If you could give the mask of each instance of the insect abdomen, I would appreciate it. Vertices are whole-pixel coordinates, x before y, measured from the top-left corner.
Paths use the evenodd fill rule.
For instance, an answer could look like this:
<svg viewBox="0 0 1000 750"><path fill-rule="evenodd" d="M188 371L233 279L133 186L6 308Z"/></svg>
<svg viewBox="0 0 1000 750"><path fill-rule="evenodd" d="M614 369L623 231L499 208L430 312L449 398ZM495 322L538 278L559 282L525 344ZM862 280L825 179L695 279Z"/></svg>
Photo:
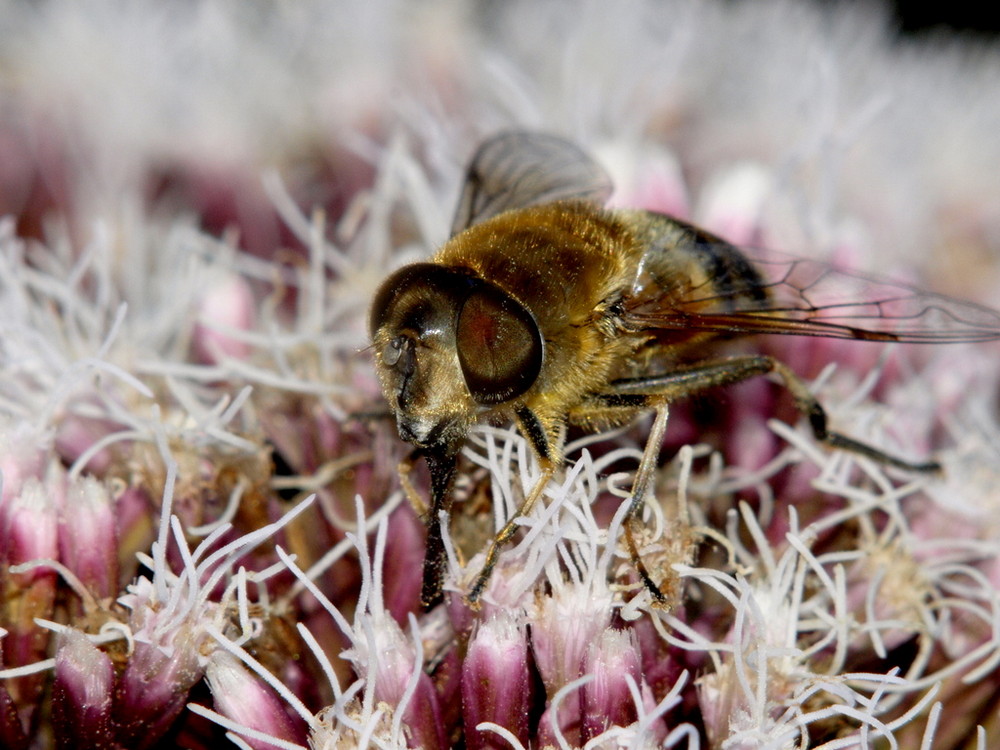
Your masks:
<svg viewBox="0 0 1000 750"><path fill-rule="evenodd" d="M733 245L703 230L668 216L651 212L629 212L634 218L637 232L641 235L644 253L637 272L631 295L634 303L678 308L690 312L719 313L750 309L770 299L765 282L752 263Z"/></svg>

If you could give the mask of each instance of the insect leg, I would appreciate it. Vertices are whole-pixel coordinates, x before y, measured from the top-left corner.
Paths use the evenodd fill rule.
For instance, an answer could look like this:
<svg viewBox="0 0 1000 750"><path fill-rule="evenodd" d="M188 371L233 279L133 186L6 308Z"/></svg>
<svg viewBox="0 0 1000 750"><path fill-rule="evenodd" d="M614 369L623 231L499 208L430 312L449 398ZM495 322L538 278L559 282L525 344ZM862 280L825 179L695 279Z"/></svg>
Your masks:
<svg viewBox="0 0 1000 750"><path fill-rule="evenodd" d="M628 508L623 525L625 537L631 560L643 584L658 604L666 607L668 603L660 588L652 579L640 554L635 538L635 531L656 465L665 432L668 415L668 402L662 401L656 407L656 414L633 484Z"/></svg>
<svg viewBox="0 0 1000 750"><path fill-rule="evenodd" d="M836 432L828 430L826 412L801 378L784 363L766 355L753 355L688 367L663 375L614 381L608 390L591 397L570 416L592 418L620 416L624 412L655 408L656 416L633 485L624 526L624 532L631 559L643 583L657 604L666 605L667 601L659 587L654 582L641 558L635 538L635 531L656 463L666 426L668 403L703 390L735 383L772 372L778 375L793 397L797 408L808 420L816 438L832 447L852 451L882 463L913 471L938 471L941 467L935 462L913 463L890 455L878 449Z"/></svg>
<svg viewBox="0 0 1000 750"><path fill-rule="evenodd" d="M468 603L475 608L482 593L497 562L501 548L508 542L517 530L517 520L529 513L534 505L543 493L558 464L553 455L557 452L561 453L561 447L565 437L565 424L561 422L546 425L529 409L522 407L516 411L517 421L522 432L528 440L540 464L541 474L528 495L514 514L510 517L491 543L483 566L467 596Z"/></svg>
<svg viewBox="0 0 1000 750"><path fill-rule="evenodd" d="M771 359L773 371L779 376L792 394L798 409L809 421L811 429L817 439L833 447L849 451L866 457L880 463L915 472L939 472L942 468L936 461L912 462L897 457L848 436L827 429L827 415L821 404L809 390L807 384L793 371L786 365L778 360Z"/></svg>
<svg viewBox="0 0 1000 750"><path fill-rule="evenodd" d="M507 543L517 530L517 520L527 514L541 495L555 471L554 465L542 466L542 472L528 496L522 504L506 523L490 544L483 566L467 596L468 603L474 608L478 608L478 601L490 577L498 559L501 548Z"/></svg>
<svg viewBox="0 0 1000 750"><path fill-rule="evenodd" d="M829 430L826 412L803 379L781 361L767 355L749 355L686 368L662 375L613 381L609 390L588 400L587 407L590 412L611 411L624 408L636 409L649 404L649 397L656 396L672 401L705 389L737 383L754 376L772 373L778 375L793 397L796 407L808 420L816 439L836 448L850 451L881 463L910 471L925 472L941 471L938 462L912 462L899 458L840 433Z"/></svg>
<svg viewBox="0 0 1000 750"><path fill-rule="evenodd" d="M410 477L415 463L418 458L423 455L420 449L415 449L408 454L397 466L397 473L399 477L401 489L409 502L416 512L418 516L425 517L428 512L428 507L414 485Z"/></svg>

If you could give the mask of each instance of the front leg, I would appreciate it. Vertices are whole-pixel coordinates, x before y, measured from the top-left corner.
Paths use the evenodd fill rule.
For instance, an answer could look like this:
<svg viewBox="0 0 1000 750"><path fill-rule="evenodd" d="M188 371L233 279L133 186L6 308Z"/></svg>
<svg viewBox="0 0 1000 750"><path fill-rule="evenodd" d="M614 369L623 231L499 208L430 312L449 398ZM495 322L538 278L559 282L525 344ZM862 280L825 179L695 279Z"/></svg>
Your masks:
<svg viewBox="0 0 1000 750"><path fill-rule="evenodd" d="M400 482L401 489L415 511L420 518L426 518L429 511L427 504L422 497L413 483L411 476L416 461L424 454L420 449L413 449L397 466L397 472Z"/></svg>
<svg viewBox="0 0 1000 750"><path fill-rule="evenodd" d="M501 548L508 542L517 530L517 520L529 513L542 494L549 481L562 461L562 450L565 440L565 423L562 419L554 417L547 419L541 417L525 405L515 409L515 416L520 430L528 441L537 459L541 469L541 474L524 501L514 514L510 517L491 543L483 566L474 583L467 597L469 604L475 608L497 562Z"/></svg>

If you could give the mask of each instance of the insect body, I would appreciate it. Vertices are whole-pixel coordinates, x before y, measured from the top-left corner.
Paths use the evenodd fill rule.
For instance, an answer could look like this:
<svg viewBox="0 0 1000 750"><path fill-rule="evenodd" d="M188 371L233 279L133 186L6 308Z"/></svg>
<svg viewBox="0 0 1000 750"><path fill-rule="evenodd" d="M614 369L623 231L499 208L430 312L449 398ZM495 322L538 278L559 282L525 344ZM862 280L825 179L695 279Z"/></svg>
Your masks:
<svg viewBox="0 0 1000 750"><path fill-rule="evenodd" d="M539 461L541 476L516 515L527 513L562 462L567 425L599 428L628 421L642 411L658 412L632 490L624 534L639 575L657 601L663 598L638 555L633 532L656 462L669 403L699 391L775 372L791 392L819 440L912 470L934 470L934 462L911 464L827 429L825 413L801 380L778 360L761 355L711 359L713 341L745 334L774 333L888 341L937 342L1000 339L1000 313L901 286L836 272L824 265L800 261L752 262L744 252L704 231L667 216L645 211L603 209L611 185L601 168L574 145L549 135L507 132L485 142L471 161L451 238L429 262L408 265L389 276L378 290L370 314L376 369L402 438L415 445L429 466L432 486L422 598L428 608L440 600L444 560L439 514L450 509L449 489L458 452L473 423L514 419ZM502 548L516 530L514 517L497 535L468 597L475 604Z"/></svg>

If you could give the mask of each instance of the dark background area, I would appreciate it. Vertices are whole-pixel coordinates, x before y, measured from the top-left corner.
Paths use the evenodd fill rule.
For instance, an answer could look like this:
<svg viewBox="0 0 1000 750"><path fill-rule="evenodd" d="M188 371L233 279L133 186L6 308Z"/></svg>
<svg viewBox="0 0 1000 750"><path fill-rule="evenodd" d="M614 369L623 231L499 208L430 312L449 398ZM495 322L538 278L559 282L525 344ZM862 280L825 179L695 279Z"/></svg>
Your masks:
<svg viewBox="0 0 1000 750"><path fill-rule="evenodd" d="M949 0L945 2L904 0L894 0L891 5L902 34L906 36L918 36L937 33L961 32L984 37L992 37L1000 33L1000 6L981 0Z"/></svg>

